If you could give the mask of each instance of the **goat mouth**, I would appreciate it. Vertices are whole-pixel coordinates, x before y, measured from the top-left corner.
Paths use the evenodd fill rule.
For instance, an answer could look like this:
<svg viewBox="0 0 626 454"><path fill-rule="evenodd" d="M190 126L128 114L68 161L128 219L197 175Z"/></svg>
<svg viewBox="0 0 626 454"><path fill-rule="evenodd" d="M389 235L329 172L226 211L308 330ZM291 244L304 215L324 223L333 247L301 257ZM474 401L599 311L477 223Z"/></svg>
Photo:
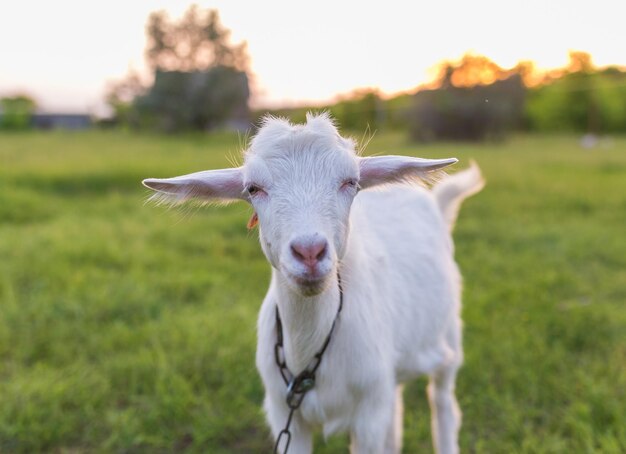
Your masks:
<svg viewBox="0 0 626 454"><path fill-rule="evenodd" d="M301 293L305 296L313 296L323 292L327 286L328 280L326 275L322 276L297 276L291 275L290 279L295 285L300 293Z"/></svg>

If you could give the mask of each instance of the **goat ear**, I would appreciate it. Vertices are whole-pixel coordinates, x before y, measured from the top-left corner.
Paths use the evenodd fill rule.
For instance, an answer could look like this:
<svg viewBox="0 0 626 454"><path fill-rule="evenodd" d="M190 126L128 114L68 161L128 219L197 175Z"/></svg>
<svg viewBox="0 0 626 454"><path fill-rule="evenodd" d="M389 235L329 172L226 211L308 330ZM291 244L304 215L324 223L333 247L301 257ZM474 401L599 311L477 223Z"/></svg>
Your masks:
<svg viewBox="0 0 626 454"><path fill-rule="evenodd" d="M243 191L243 173L241 168L232 168L228 169L213 170L198 172L173 178L161 179L151 178L143 180L141 184L157 192L151 197L158 202L163 202L177 204L193 198L205 201L224 202L234 201L239 199L248 200Z"/></svg>
<svg viewBox="0 0 626 454"><path fill-rule="evenodd" d="M391 156L382 156L359 158L360 178L359 184L362 188L366 188L382 184L411 180L430 180L435 172L447 166L458 162L457 158L439 159L426 159L411 157L389 155Z"/></svg>

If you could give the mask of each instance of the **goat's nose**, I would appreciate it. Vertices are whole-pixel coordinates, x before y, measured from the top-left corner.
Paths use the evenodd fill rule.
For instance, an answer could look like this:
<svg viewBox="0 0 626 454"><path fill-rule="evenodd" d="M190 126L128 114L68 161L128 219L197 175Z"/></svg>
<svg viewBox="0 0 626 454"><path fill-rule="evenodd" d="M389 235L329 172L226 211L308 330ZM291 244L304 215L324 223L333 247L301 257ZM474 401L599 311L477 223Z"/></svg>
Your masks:
<svg viewBox="0 0 626 454"><path fill-rule="evenodd" d="M302 263L312 270L315 268L319 261L323 260L327 254L328 244L325 239L317 238L313 239L294 240L291 244L291 251L293 256L298 262Z"/></svg>

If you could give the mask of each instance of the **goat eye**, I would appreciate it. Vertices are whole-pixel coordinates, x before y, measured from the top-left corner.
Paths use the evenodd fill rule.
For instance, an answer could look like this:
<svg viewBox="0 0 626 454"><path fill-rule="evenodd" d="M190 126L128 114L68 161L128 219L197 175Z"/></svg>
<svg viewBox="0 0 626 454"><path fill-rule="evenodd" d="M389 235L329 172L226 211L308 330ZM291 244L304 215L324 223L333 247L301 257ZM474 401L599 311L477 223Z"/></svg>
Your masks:
<svg viewBox="0 0 626 454"><path fill-rule="evenodd" d="M357 188L358 184L358 182L354 179L346 179L342 184L342 189L345 188Z"/></svg>
<svg viewBox="0 0 626 454"><path fill-rule="evenodd" d="M253 196L259 193L263 192L263 191L259 186L252 184L246 187L246 192L251 196Z"/></svg>

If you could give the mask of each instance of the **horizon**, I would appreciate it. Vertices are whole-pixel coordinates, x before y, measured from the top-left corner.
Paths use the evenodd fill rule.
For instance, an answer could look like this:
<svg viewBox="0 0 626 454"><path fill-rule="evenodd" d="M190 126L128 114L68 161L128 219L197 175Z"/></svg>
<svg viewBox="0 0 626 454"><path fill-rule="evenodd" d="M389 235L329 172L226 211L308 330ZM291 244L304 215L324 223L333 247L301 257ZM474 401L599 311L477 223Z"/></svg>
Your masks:
<svg viewBox="0 0 626 454"><path fill-rule="evenodd" d="M458 60L468 52L487 57L503 68L510 68L523 59L533 61L540 71L566 66L570 50L588 51L597 67L614 65L623 66L626 62L619 44L626 41L626 30L619 24L626 6L600 0L591 9L587 2L558 0L549 3L532 0L522 5L486 0L478 0L470 5L452 0L408 6L399 0L381 3L345 2L338 4L325 0L312 5L301 6L280 0L248 4L238 1L217 0L212 2L196 2L200 7L217 9L225 27L232 31L232 43L247 41L253 85L251 104L255 108L304 105L322 105L358 89L376 89L386 96L411 91L433 79L435 66L445 60ZM40 3L35 15L31 4L16 4L4 8L0 17L0 96L27 94L35 99L41 112L98 114L106 110L104 97L108 83L121 79L132 69L147 74L143 56L146 43L145 26L150 11L165 9L171 17L179 17L191 3L182 4L174 0L138 0L130 4L116 1L103 5L89 5L73 0L61 0L54 4Z"/></svg>

